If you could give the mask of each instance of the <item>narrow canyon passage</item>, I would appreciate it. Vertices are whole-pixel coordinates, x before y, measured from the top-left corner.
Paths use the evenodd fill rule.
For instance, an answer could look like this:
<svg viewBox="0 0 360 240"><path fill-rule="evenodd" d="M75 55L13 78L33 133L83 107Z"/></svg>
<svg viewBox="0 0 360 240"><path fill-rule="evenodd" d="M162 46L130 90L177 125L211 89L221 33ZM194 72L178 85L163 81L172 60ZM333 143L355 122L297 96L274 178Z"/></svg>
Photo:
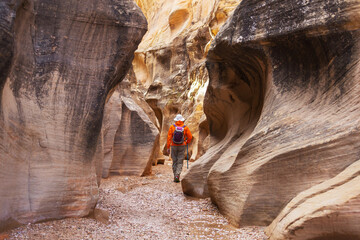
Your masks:
<svg viewBox="0 0 360 240"><path fill-rule="evenodd" d="M164 165L153 166L153 175L146 177L113 176L102 180L100 188L100 197L96 208L102 210L97 219L91 218L73 218L26 225L15 229L8 233L7 239L247 239L255 240L266 239L262 227L249 227L237 229L228 224L227 220L221 215L209 199L194 199L185 196L181 189L181 184L172 182L171 161L166 160ZM183 173L187 170L185 161L184 168Z"/></svg>

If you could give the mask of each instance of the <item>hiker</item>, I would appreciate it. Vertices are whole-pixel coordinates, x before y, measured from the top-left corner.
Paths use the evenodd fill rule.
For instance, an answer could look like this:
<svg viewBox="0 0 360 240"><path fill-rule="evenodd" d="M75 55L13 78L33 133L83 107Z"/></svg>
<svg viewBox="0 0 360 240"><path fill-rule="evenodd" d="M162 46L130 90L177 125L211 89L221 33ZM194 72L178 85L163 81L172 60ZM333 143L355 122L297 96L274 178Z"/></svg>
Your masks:
<svg viewBox="0 0 360 240"><path fill-rule="evenodd" d="M184 157L186 148L189 143L190 143L192 139L192 135L188 127L183 124L185 120L181 114L177 114L175 118L174 117L175 124L171 125L169 130L167 140L167 153L170 154L170 145L171 147L171 157L173 162L172 166L174 177L174 182L180 182L180 175L182 170Z"/></svg>

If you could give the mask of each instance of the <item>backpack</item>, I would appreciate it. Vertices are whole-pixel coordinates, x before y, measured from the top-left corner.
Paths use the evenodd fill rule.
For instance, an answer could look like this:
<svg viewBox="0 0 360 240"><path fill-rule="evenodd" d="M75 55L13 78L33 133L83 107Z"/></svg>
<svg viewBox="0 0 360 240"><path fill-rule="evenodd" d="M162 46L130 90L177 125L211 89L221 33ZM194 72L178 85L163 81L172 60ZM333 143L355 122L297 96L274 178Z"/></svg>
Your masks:
<svg viewBox="0 0 360 240"><path fill-rule="evenodd" d="M184 133L185 125L181 127L177 126L174 123L175 130L173 136L173 143L178 144L183 144L184 140Z"/></svg>

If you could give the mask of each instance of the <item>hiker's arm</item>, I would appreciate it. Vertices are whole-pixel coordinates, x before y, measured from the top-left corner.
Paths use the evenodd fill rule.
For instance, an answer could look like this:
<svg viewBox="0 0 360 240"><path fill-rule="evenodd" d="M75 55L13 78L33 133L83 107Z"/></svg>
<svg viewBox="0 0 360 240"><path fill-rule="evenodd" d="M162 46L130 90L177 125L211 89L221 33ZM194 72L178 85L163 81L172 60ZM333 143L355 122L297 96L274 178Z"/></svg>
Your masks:
<svg viewBox="0 0 360 240"><path fill-rule="evenodd" d="M173 129L174 128L173 125L171 125L168 132L167 141L167 149L171 148L170 147L171 141L172 141Z"/></svg>
<svg viewBox="0 0 360 240"><path fill-rule="evenodd" d="M186 129L186 133L185 131L186 137L186 144L189 144L190 143L192 139L192 135L189 128L187 126Z"/></svg>

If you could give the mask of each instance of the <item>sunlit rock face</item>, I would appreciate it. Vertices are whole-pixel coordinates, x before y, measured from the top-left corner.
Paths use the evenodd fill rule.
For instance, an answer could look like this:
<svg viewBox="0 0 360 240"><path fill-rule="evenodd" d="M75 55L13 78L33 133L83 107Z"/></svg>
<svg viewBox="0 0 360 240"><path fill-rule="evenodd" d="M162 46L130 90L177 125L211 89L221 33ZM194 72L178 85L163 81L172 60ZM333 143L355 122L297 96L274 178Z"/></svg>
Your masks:
<svg viewBox="0 0 360 240"><path fill-rule="evenodd" d="M136 93L131 93L128 91L119 89L114 92L109 100L106 104L103 123L104 139L104 157L103 162L102 177L106 178L111 175L136 175L141 176L150 174L152 163L158 155L159 151L159 132L157 120L151 108L142 98L138 97ZM122 83L119 88L129 89L131 87Z"/></svg>
<svg viewBox="0 0 360 240"><path fill-rule="evenodd" d="M205 63L205 59L211 42L221 26L233 11L240 0L225 1L221 0L197 0L193 1L187 0L162 0L158 1L150 0L136 0L149 22L149 29L136 51L133 63L133 68L138 86L145 94L145 99L154 110L160 124L160 145L162 153L166 153L166 139L168 130L176 114L181 113L186 119L185 123L190 129L194 136L194 140L189 149L192 154L191 158L196 159L205 152L209 145L207 122L203 110L203 101L209 78Z"/></svg>
<svg viewBox="0 0 360 240"><path fill-rule="evenodd" d="M192 166L181 182L185 194L201 197L210 197L220 210L225 215L236 225L268 225L277 217L280 212L294 197L305 191L304 201L315 199L307 190L332 179L351 165L359 162L360 150L359 117L360 113L359 54L360 14L357 10L360 6L358 1L267 1L257 2L244 0L235 11L233 16L228 20L216 37L209 52L207 63L210 80L204 103L204 108L208 121L211 136L215 144L198 160ZM339 228L332 229L332 224L336 222L333 217L326 220L326 215L338 214L352 224L360 209L358 202L359 190L354 184L347 184L353 192L349 194L349 188L337 187L332 193L329 186L316 193L324 196L347 195L343 199L338 201L339 205L331 203L323 203L324 209L330 209L331 213L321 213L318 220L315 213L322 207L316 206L308 210L312 217L304 220L304 225L296 222L296 235L301 232L311 233L311 226L321 226L327 234L337 234L345 228L343 223ZM284 209L292 214L307 218L302 213ZM301 237L293 239L310 239L311 234ZM354 212L346 212L347 207L355 207ZM289 234L275 239L291 239ZM285 224L290 224L291 217L284 219ZM356 179L348 178L343 184L349 183ZM279 231L283 231L283 226L278 226Z"/></svg>
<svg viewBox="0 0 360 240"><path fill-rule="evenodd" d="M101 129L104 105L108 92L121 81L131 64L133 54L147 29L146 20L138 7L131 0L117 1L102 0L60 1L34 0L17 1L4 0L0 4L0 155L0 230L12 223L24 223L56 218L87 215L97 202L99 177L95 173L101 173L99 157L103 154Z"/></svg>

